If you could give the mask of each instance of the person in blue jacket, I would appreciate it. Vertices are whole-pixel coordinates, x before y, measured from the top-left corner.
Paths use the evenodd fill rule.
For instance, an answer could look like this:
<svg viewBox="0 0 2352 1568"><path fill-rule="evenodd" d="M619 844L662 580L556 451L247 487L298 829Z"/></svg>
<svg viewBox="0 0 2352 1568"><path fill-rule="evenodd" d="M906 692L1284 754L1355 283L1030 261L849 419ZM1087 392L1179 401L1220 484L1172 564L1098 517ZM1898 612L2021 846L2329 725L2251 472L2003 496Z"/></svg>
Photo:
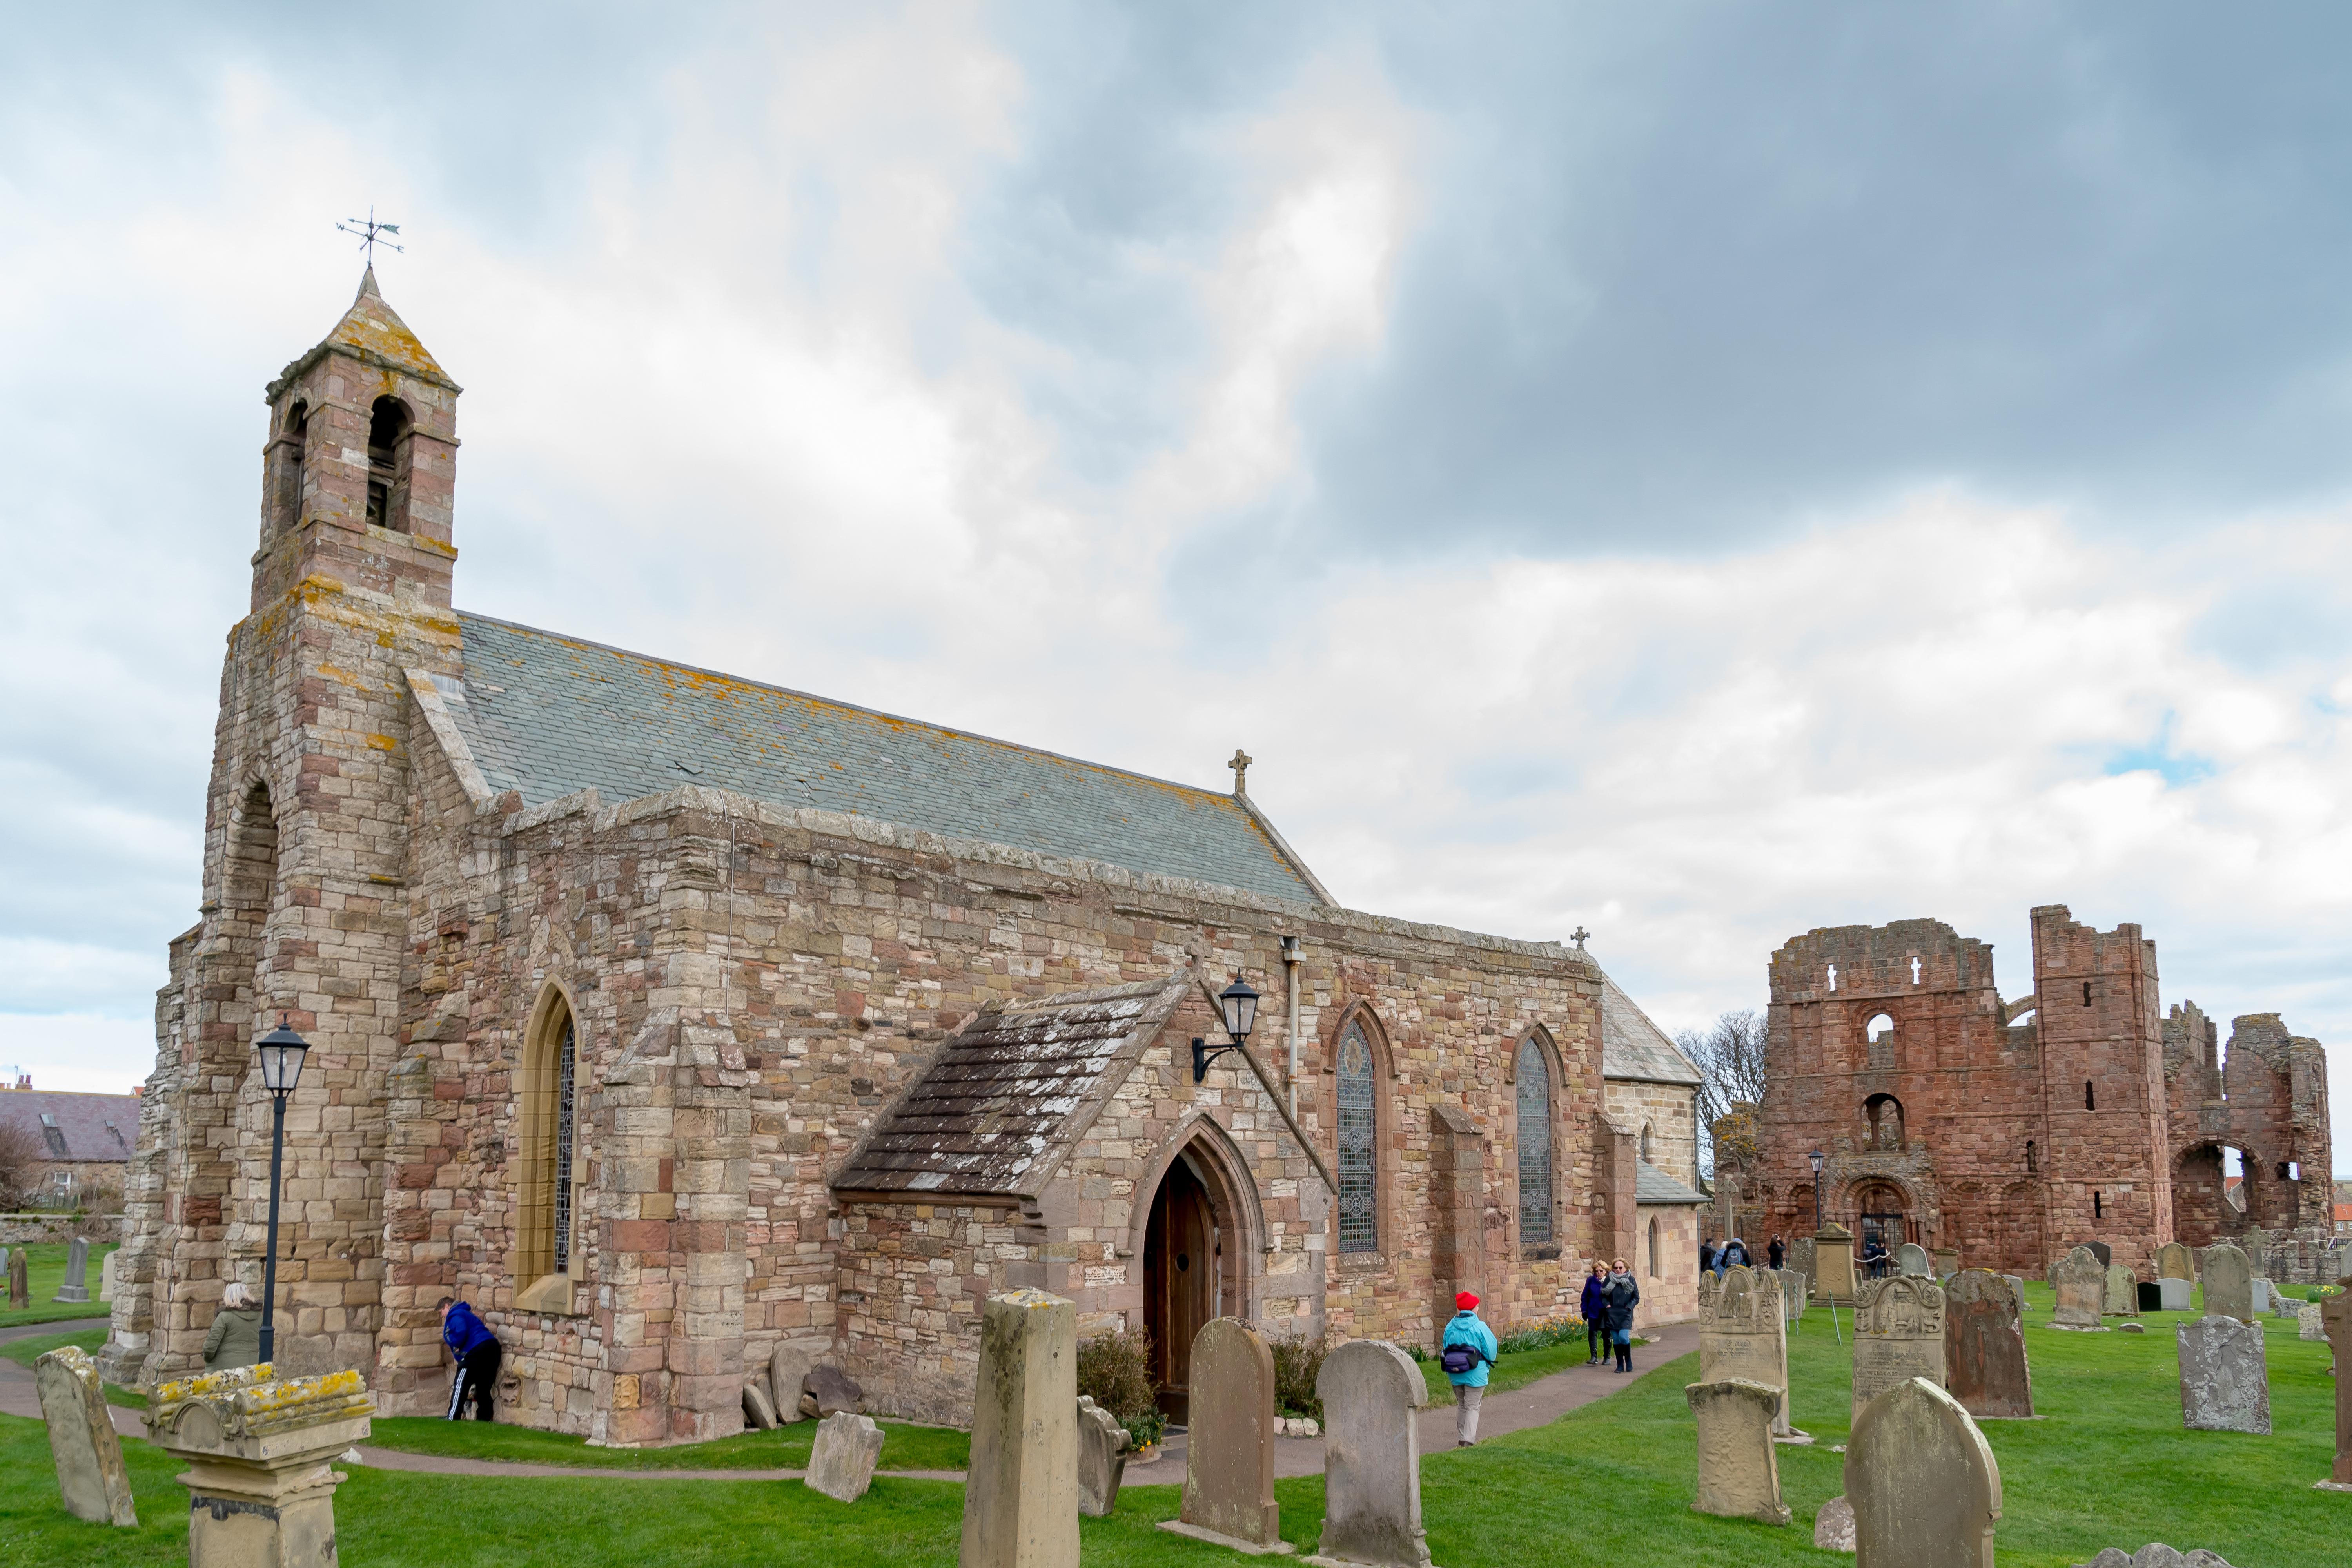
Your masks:
<svg viewBox="0 0 2352 1568"><path fill-rule="evenodd" d="M1457 1447L1467 1447L1475 1444L1480 1403L1498 1347L1496 1334L1475 1315L1480 1298L1464 1290L1455 1296L1457 1311L1445 1329L1441 1346L1441 1364L1453 1385L1457 1402Z"/></svg>
<svg viewBox="0 0 2352 1568"><path fill-rule="evenodd" d="M1588 1328L1589 1367L1600 1364L1604 1343L1608 1342L1606 1327L1608 1268L1604 1262L1595 1258L1583 1285L1579 1312Z"/></svg>
<svg viewBox="0 0 2352 1568"><path fill-rule="evenodd" d="M453 1421L463 1418L464 1407L469 1401L474 1405L477 1420L494 1421L493 1401L502 1353L500 1342L468 1305L446 1296L440 1300L444 1341L457 1363L446 1419Z"/></svg>

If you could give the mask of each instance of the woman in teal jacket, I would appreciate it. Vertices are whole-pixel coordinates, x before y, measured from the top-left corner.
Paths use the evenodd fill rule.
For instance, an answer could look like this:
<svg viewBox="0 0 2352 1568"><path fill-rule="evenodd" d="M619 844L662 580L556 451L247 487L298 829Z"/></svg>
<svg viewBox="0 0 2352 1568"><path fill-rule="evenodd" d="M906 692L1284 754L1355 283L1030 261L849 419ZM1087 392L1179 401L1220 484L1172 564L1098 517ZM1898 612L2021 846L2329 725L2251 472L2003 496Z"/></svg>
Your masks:
<svg viewBox="0 0 2352 1568"><path fill-rule="evenodd" d="M1457 1312L1447 1324L1441 1344L1441 1363L1454 1388L1457 1403L1457 1447L1475 1446L1480 1404L1498 1347L1495 1333L1475 1315L1480 1298L1465 1290L1456 1295Z"/></svg>

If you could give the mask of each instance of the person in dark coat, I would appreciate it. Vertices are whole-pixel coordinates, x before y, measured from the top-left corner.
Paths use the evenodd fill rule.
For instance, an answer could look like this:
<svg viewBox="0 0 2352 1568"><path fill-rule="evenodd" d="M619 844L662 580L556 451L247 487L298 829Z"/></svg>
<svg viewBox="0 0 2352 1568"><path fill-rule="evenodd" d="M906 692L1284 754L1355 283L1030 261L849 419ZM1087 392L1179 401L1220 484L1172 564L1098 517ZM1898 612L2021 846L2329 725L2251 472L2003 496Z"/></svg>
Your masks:
<svg viewBox="0 0 2352 1568"><path fill-rule="evenodd" d="M1640 1300L1639 1289L1622 1258L1612 1260L1611 1278L1605 1291L1610 1338L1614 1349L1615 1362L1612 1373L1629 1373L1632 1370L1630 1342L1635 1308Z"/></svg>
<svg viewBox="0 0 2352 1568"><path fill-rule="evenodd" d="M1786 1247L1783 1237L1776 1233L1771 1238L1768 1247L1769 1266L1777 1272L1783 1268L1786 1255Z"/></svg>
<svg viewBox="0 0 2352 1568"><path fill-rule="evenodd" d="M1606 1264L1595 1258L1582 1289L1580 1313L1588 1327L1589 1366L1600 1364L1607 1331L1607 1310L1606 1291L1610 1275Z"/></svg>
<svg viewBox="0 0 2352 1568"><path fill-rule="evenodd" d="M477 1420L494 1422L494 1394L502 1355L500 1342L467 1305L445 1296L439 1302L444 1327L443 1339L457 1363L446 1419L453 1421L463 1418L464 1407L470 1402L474 1406Z"/></svg>
<svg viewBox="0 0 2352 1568"><path fill-rule="evenodd" d="M1699 1269L1702 1274L1713 1272L1717 1249L1711 1237L1703 1237L1699 1247Z"/></svg>
<svg viewBox="0 0 2352 1568"><path fill-rule="evenodd" d="M1731 1267L1752 1267L1752 1259L1741 1238L1734 1237L1717 1253L1715 1272L1719 1279Z"/></svg>
<svg viewBox="0 0 2352 1568"><path fill-rule="evenodd" d="M1866 1279L1883 1278L1889 1254L1882 1239L1874 1234L1867 1237L1863 1257Z"/></svg>

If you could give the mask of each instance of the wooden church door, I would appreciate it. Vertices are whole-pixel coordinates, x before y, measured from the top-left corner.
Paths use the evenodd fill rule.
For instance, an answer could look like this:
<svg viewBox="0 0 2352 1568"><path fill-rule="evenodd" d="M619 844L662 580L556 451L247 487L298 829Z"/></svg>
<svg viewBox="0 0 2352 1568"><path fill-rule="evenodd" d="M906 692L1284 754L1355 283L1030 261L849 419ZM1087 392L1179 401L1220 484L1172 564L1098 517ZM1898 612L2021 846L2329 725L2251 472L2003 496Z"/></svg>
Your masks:
<svg viewBox="0 0 2352 1568"><path fill-rule="evenodd" d="M1160 1406L1173 1424L1188 1421L1189 1363L1193 1338L1219 1311L1220 1237L1210 1196L1188 1163L1181 1156L1171 1164L1155 1196L1147 1232L1145 1300Z"/></svg>

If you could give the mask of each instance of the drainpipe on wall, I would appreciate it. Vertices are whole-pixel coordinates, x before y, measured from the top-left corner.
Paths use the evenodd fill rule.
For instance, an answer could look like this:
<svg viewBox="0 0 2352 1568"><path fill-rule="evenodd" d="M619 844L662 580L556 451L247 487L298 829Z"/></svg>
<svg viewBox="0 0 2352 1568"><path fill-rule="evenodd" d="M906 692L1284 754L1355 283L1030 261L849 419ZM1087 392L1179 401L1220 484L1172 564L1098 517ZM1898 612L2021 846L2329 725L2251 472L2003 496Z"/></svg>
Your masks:
<svg viewBox="0 0 2352 1568"><path fill-rule="evenodd" d="M1286 967L1287 1065L1286 1089L1290 1114L1294 1121L1297 1115L1297 1079L1300 1064L1298 1039L1299 1003L1298 972L1302 958L1299 936L1282 936L1282 960Z"/></svg>

